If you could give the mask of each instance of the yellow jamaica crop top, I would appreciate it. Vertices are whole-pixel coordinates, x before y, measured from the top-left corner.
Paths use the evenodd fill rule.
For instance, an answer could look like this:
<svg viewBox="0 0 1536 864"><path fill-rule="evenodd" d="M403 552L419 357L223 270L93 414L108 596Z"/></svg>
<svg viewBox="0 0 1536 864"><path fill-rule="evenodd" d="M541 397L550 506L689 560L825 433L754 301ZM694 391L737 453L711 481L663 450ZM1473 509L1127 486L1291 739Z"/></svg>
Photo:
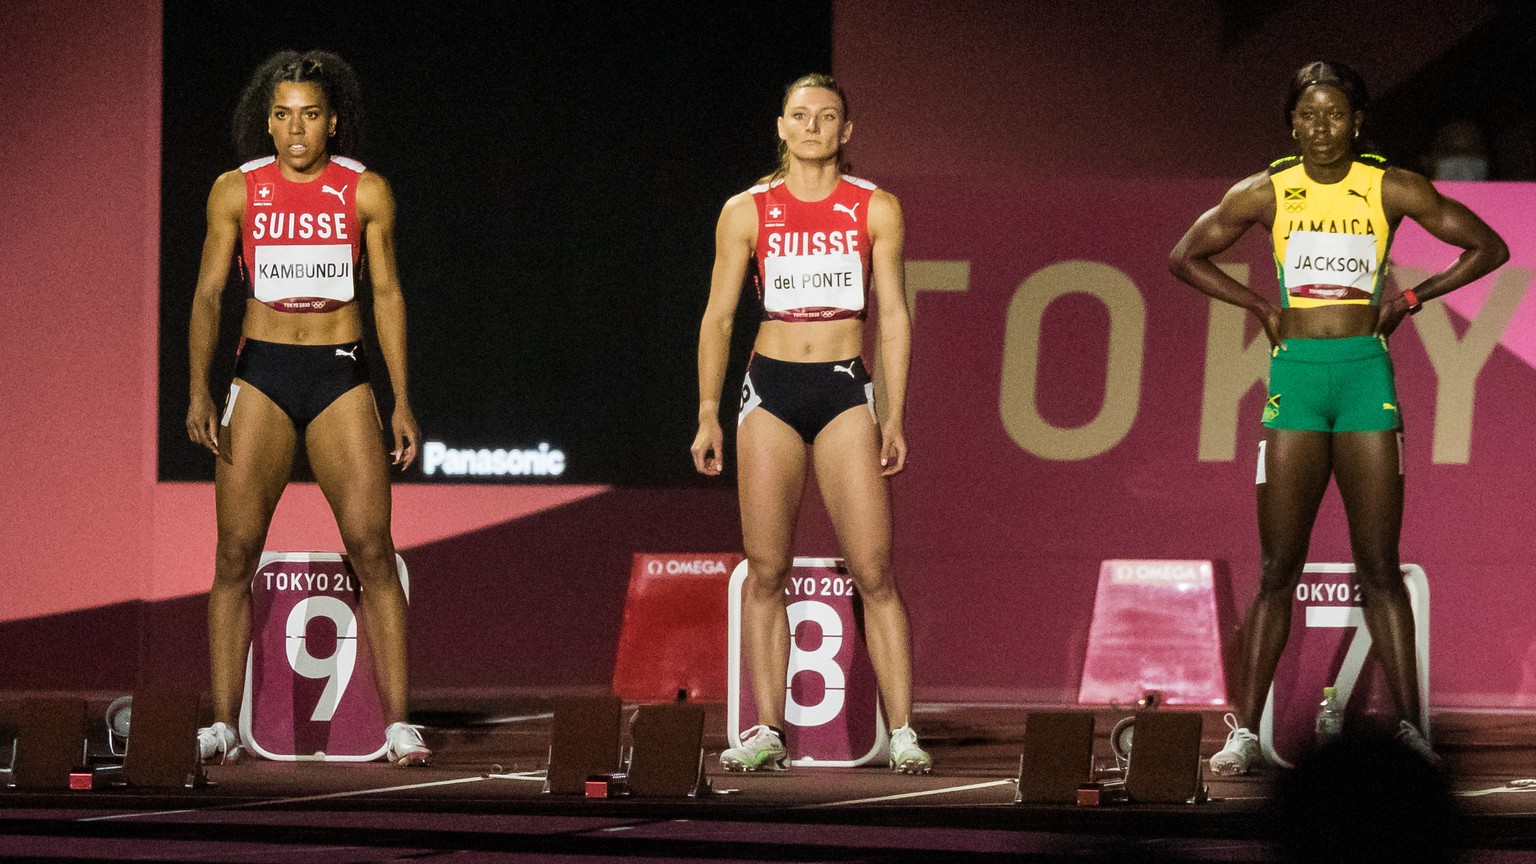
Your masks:
<svg viewBox="0 0 1536 864"><path fill-rule="evenodd" d="M1268 170L1277 203L1272 235L1282 308L1305 308L1341 304L1378 304L1387 271L1391 231L1382 203L1382 182L1387 166L1385 158L1371 154L1357 155L1343 181L1328 185L1308 178L1300 156L1291 156L1273 162Z"/></svg>

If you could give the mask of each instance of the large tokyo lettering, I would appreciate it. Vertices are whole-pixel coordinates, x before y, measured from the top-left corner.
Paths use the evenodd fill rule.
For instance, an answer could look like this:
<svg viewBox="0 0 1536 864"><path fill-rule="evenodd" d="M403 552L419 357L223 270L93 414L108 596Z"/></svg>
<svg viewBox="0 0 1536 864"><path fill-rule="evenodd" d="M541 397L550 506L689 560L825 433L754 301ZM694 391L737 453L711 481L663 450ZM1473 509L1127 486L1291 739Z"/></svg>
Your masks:
<svg viewBox="0 0 1536 864"><path fill-rule="evenodd" d="M1053 263L1028 276L1015 291L1007 307L998 400L1000 421L1017 446L1043 459L1074 462L1100 456L1124 440L1137 418L1145 356L1146 307L1141 291L1127 273L1104 262L1070 260ZM1444 305L1432 303L1400 327L1396 339L1415 331L1424 345L1437 377L1431 457L1435 464L1466 464L1470 459L1474 396L1477 378L1492 355L1533 277L1531 271L1506 266L1497 273L1489 296L1459 336ZM1052 382L1041 380L1041 347L1047 309L1056 301L1073 294L1089 295L1105 306L1109 323L1104 398L1095 417L1076 428L1052 425L1040 412L1036 394ZM1201 462L1234 460L1241 402L1250 391L1267 383L1270 345L1248 311L1213 299L1209 303L1197 457ZM907 293L916 318L916 296L923 291L964 292L969 289L970 261L910 261L906 266ZM1427 273L1397 264L1391 274L1398 289L1418 284ZM1244 263L1227 263L1219 266L1236 280L1247 283L1250 267Z"/></svg>

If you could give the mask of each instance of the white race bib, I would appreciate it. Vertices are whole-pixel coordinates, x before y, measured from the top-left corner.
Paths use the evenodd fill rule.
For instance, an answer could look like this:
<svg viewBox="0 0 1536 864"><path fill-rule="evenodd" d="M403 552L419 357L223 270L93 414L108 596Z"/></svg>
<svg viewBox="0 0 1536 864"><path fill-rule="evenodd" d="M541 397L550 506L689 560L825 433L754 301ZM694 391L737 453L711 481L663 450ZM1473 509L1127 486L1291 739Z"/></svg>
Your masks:
<svg viewBox="0 0 1536 864"><path fill-rule="evenodd" d="M1330 299L1343 299L1353 289L1367 296L1374 294L1377 274L1377 238L1372 235L1293 231L1287 241L1284 264L1286 283L1291 293ZM1330 297L1330 289L1337 289L1337 298Z"/></svg>
<svg viewBox="0 0 1536 864"><path fill-rule="evenodd" d="M771 256L765 259L764 290L764 307L770 313L810 308L830 308L854 311L862 310L864 306L863 270L860 255L856 253L835 254Z"/></svg>
<svg viewBox="0 0 1536 864"><path fill-rule="evenodd" d="M334 244L330 245L257 245L255 251L255 271L252 275L255 298L265 304L295 298L320 298L348 303L354 296L355 277L351 245Z"/></svg>

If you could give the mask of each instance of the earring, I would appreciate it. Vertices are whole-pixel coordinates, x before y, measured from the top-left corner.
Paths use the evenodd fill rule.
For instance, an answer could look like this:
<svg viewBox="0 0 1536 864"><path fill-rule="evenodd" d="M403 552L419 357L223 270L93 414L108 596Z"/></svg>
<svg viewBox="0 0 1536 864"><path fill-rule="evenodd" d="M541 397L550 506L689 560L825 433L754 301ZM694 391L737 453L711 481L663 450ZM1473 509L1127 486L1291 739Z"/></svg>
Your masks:
<svg viewBox="0 0 1536 864"><path fill-rule="evenodd" d="M1293 128L1292 133L1293 140L1299 140L1299 136L1295 129L1294 130Z"/></svg>

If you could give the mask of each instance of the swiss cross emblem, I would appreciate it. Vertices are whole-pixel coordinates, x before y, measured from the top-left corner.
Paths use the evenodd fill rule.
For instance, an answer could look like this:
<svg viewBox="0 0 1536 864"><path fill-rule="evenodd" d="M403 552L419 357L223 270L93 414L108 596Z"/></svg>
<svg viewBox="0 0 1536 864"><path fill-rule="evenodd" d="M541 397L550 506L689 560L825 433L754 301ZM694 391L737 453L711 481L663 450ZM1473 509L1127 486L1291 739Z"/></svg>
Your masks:
<svg viewBox="0 0 1536 864"><path fill-rule="evenodd" d="M273 183L257 183L255 192L258 203L265 203L270 204L274 192Z"/></svg>
<svg viewBox="0 0 1536 864"><path fill-rule="evenodd" d="M783 212L781 208L775 205L768 212L769 218L777 219L781 218Z"/></svg>

